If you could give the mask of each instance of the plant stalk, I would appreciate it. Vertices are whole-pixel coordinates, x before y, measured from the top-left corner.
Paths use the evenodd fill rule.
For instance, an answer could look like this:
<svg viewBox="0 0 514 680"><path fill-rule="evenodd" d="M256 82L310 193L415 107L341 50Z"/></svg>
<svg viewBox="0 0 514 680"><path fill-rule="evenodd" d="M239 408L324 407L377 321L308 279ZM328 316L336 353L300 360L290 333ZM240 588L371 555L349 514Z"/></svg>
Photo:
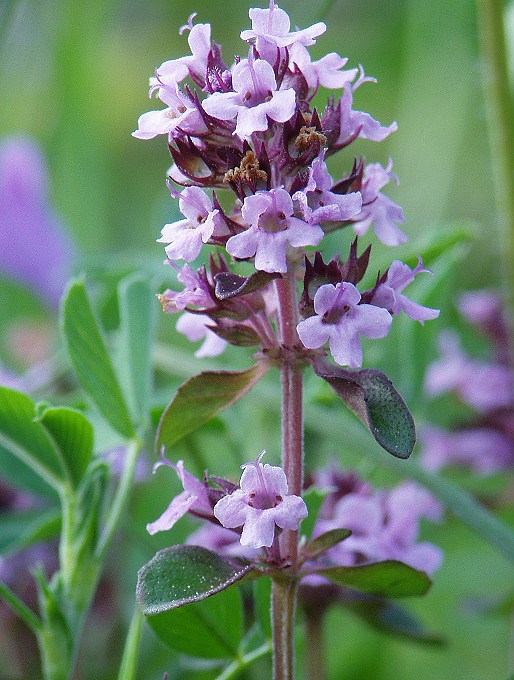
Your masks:
<svg viewBox="0 0 514 680"><path fill-rule="evenodd" d="M303 367L295 358L295 348L299 343L296 328L298 321L295 275L293 270L284 275L282 279L275 281L275 287L278 303L279 331L282 353L280 370L281 376L282 403L281 408L282 443L282 466L286 475L289 493L301 496L303 485ZM296 608L298 553L298 531L284 531L281 537L281 556L289 562L290 567L282 572L281 578L273 580L272 595L273 663L274 680L292 680L294 676L294 628Z"/></svg>

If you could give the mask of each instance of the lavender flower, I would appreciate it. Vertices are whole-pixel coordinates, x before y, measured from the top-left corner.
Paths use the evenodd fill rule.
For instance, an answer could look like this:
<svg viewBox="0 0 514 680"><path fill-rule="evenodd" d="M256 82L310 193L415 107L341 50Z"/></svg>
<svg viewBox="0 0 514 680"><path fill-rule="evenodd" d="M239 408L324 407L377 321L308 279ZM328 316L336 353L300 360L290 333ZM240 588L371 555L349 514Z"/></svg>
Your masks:
<svg viewBox="0 0 514 680"><path fill-rule="evenodd" d="M337 363L353 367L362 366L362 349L359 334L372 339L387 336L393 319L387 310L367 304L359 304L362 296L353 284L345 282L334 285L328 284L320 286L314 298L315 315L308 318L298 324L297 331L304 346L311 349L319 348L328 341L331 354Z"/></svg>
<svg viewBox="0 0 514 680"><path fill-rule="evenodd" d="M247 546L252 548L271 547L275 537L275 528L297 530L300 523L307 515L307 509L303 499L295 495L288 494L288 486L285 474L282 468L268 464L262 465L260 461L265 452L262 452L255 462L245 464L238 489L220 499L214 507L214 515L225 528L243 527L240 541L242 546Z"/></svg>
<svg viewBox="0 0 514 680"><path fill-rule="evenodd" d="M183 461L180 460L176 465L163 459L154 466L154 471L162 465L167 465L173 468L176 472L182 484L184 491L174 498L164 512L158 519L151 523L147 524L147 531L152 535L158 532L171 529L178 520L191 510L208 517L212 515L212 510L207 493L205 485L201 483L198 479L185 470Z"/></svg>
<svg viewBox="0 0 514 680"><path fill-rule="evenodd" d="M191 342L195 342L204 339L203 343L199 349L195 351L195 356L198 358L217 356L223 352L227 345L226 341L217 335L209 328L209 324L212 324L212 320L206 315L186 312L177 319L176 330L186 336Z"/></svg>
<svg viewBox="0 0 514 680"><path fill-rule="evenodd" d="M217 226L221 228L219 211L213 207L212 202L205 193L199 187L188 187L179 194L179 209L186 219L165 225L161 233L161 238L156 241L170 244L165 249L167 255L170 260L182 259L189 262L197 258L200 252L203 243L207 243L213 234Z"/></svg>
<svg viewBox="0 0 514 680"><path fill-rule="evenodd" d="M293 201L288 192L281 188L277 188L267 192L259 192L245 199L242 209L242 216L246 223L251 225L249 229L230 238L227 242L227 251L232 255L239 258L248 258L255 255L255 265L258 270L269 272L280 272L285 273L287 269L287 249L288 245L295 247L318 244L323 237L323 232L320 226L316 224L309 224L294 216Z"/></svg>
<svg viewBox="0 0 514 680"><path fill-rule="evenodd" d="M378 306L386 308L393 314L398 315L403 311L411 318L418 321L423 325L425 321L437 318L439 315L439 310L426 307L414 302L401 293L414 279L416 275L422 272L432 272L424 268L420 257L417 265L412 271L406 264L396 259L389 268L384 282L378 285L372 297L372 303Z"/></svg>

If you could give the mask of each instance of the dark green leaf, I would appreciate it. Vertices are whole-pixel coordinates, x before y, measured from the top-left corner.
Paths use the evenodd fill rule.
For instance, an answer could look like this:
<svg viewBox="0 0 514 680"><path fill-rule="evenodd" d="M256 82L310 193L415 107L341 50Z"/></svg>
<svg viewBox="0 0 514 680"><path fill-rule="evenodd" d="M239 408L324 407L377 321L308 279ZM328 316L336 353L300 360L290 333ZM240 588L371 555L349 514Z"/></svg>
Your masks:
<svg viewBox="0 0 514 680"><path fill-rule="evenodd" d="M399 458L408 458L412 451L416 440L414 421L405 403L385 374L376 369L365 369L351 370L332 365L323 360L317 360L313 362L315 373L328 382L334 391L368 428L378 443L388 452Z"/></svg>
<svg viewBox="0 0 514 680"><path fill-rule="evenodd" d="M242 634L243 611L239 588L235 587L219 593L213 597L146 618L149 625L163 642L176 651L196 657L211 659L233 658L237 656Z"/></svg>
<svg viewBox="0 0 514 680"><path fill-rule="evenodd" d="M6 555L15 553L34 543L48 540L58 534L61 526L61 517L59 509L42 510L41 509L15 512L0 512L0 555Z"/></svg>
<svg viewBox="0 0 514 680"><path fill-rule="evenodd" d="M175 396L162 415L157 432L156 443L156 449L158 453L163 446L170 447L182 438L205 423L246 394L262 377L268 369L268 365L264 362L259 362L248 369L239 372L217 371L205 372L191 378L180 386Z"/></svg>
<svg viewBox="0 0 514 680"><path fill-rule="evenodd" d="M274 279L282 277L277 273L269 273L262 271L256 271L251 276L247 277L237 275L230 272L221 272L215 275L215 294L218 299L225 300L251 293L264 287Z"/></svg>
<svg viewBox="0 0 514 680"><path fill-rule="evenodd" d="M128 390L132 411L137 421L146 420L148 416L152 385L152 361L151 354L154 337L156 312L156 299L147 281L137 274L121 281L119 286L120 332L121 369L126 373Z"/></svg>
<svg viewBox="0 0 514 680"><path fill-rule="evenodd" d="M352 532L349 530L340 528L328 531L318 536L314 539L308 542L303 549L305 559L313 559L327 550L350 536Z"/></svg>
<svg viewBox="0 0 514 680"><path fill-rule="evenodd" d="M425 572L419 571L401 562L393 560L384 561L360 566L323 568L315 571L321 575L340 585L364 592L384 597L402 597L426 594L431 585L431 581Z"/></svg>
<svg viewBox="0 0 514 680"><path fill-rule="evenodd" d="M92 425L80 411L65 407L51 407L45 409L38 415L37 419L51 436L59 449L70 480L75 488L79 486L92 457L94 436Z"/></svg>
<svg viewBox="0 0 514 680"><path fill-rule="evenodd" d="M251 565L242 565L228 560L202 547L189 545L176 545L158 552L153 559L139 570L136 594L138 602L143 612L147 615L157 614L186 604L202 600L229 587L253 571Z"/></svg>
<svg viewBox="0 0 514 680"><path fill-rule="evenodd" d="M382 632L411 640L428 644L439 645L445 644L443 638L439 635L427 630L421 622L395 603L389 600L360 593L353 593L349 598L346 593L338 600L344 607L348 608L374 628Z"/></svg>
<svg viewBox="0 0 514 680"><path fill-rule="evenodd" d="M34 478L38 475L48 484L57 489L66 478L65 470L58 451L40 423L34 421L36 414L35 405L29 397L9 388L0 386L0 470L11 483L16 487L26 488L37 493L41 486Z"/></svg>
<svg viewBox="0 0 514 680"><path fill-rule="evenodd" d="M61 321L69 355L80 384L112 427L125 437L134 436L134 430L125 401L102 335L89 301L84 282L78 279L70 284L64 297Z"/></svg>

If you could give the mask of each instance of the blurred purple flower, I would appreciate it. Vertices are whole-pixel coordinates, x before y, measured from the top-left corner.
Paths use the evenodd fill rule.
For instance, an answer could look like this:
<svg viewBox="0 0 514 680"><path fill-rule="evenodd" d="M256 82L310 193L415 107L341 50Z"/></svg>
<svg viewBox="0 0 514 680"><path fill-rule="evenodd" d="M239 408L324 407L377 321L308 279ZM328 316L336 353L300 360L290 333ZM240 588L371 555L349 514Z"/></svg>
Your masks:
<svg viewBox="0 0 514 680"><path fill-rule="evenodd" d="M76 253L72 242L50 205L48 198L47 169L41 150L31 139L23 137L5 138L0 144L0 272L29 287L55 310L58 306L60 297L65 284L71 273Z"/></svg>
<svg viewBox="0 0 514 680"><path fill-rule="evenodd" d="M440 335L439 346L442 357L430 365L425 376L425 389L430 396L435 396L445 392L453 391L466 403L481 412L488 412L498 408L511 407L513 403L512 377L508 366L498 363L488 363L474 360L461 349L459 340L457 335L451 331L446 331Z"/></svg>
<svg viewBox="0 0 514 680"><path fill-rule="evenodd" d="M288 486L285 474L281 467L261 464L262 452L255 462L244 464L239 488L220 499L214 507L214 515L225 528L243 527L240 541L242 546L247 546L251 548L271 547L275 537L275 527L294 530L298 529L300 523L307 515L307 508L302 498L288 493Z"/></svg>
<svg viewBox="0 0 514 680"><path fill-rule="evenodd" d="M439 522L442 514L442 505L422 487L410 482L404 482L390 490L376 490L350 476L350 484L343 484L343 491L339 492L341 476L334 478L334 490L325 501L315 526L314 535L319 535L333 529L344 528L353 531L349 537L326 552L321 559L331 565L350 566L392 559L401 561L415 568L431 573L441 564L442 551L432 543L418 541L421 517ZM333 494L337 499L334 504L330 498Z"/></svg>
<svg viewBox="0 0 514 680"><path fill-rule="evenodd" d="M195 314L188 312L184 312L177 321L176 326L177 331L186 336L192 342L198 341L204 339L204 341L200 347L194 354L198 358L219 356L225 349L228 343L222 338L212 331L209 327L213 322L211 318L203 314Z"/></svg>
<svg viewBox="0 0 514 680"><path fill-rule="evenodd" d="M506 469L512 468L514 464L514 442L507 435L492 427L479 427L475 426L465 429L450 432L431 426L426 426L421 430L420 437L421 450L420 463L428 470L437 471L449 465L454 465L470 467L478 473L483 475Z"/></svg>

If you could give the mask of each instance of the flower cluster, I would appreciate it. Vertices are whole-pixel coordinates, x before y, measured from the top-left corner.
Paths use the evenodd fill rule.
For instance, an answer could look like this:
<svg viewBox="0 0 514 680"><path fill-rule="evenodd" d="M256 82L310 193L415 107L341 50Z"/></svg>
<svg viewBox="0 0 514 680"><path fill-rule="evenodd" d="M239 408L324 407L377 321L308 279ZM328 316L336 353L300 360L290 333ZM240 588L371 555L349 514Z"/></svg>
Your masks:
<svg viewBox="0 0 514 680"><path fill-rule="evenodd" d="M322 353L327 342L335 362L357 368L363 361L360 337L383 338L389 331L393 316L403 312L420 322L437 317L438 311L418 305L403 295L404 288L424 269L421 260L414 270L396 259L386 273L376 275L373 288L360 292L355 285L364 277L370 250L358 259L355 242L346 261L324 264L317 254L312 260L304 259L304 248L320 246L325 234L349 226L358 238L364 236L372 225L379 240L391 247L407 240L399 226L404 220L402 209L381 191L394 177L391 161L385 166L358 159L337 179L333 179L326 164L329 157L351 145L358 137L379 143L396 129L396 123L384 126L367 113L352 108L357 89L374 79L366 76L361 68L346 69L347 59L333 53L313 61L308 49L327 28L322 22L302 30L291 31L289 16L271 0L269 9L250 9L251 28L240 33L248 51L229 66L223 61L221 47L211 40L211 26L193 23L194 14L180 32L188 31L190 55L161 63L150 80L150 95L156 94L166 108L144 113L133 136L144 140L165 134L173 161L168 180L171 195L176 199L184 219L164 226L159 241L164 243L169 265L179 268L178 261L184 262L177 279L185 286L181 292L167 291L161 296L164 312L184 311L176 327L192 341L206 338L196 356L214 355L222 351L226 343L259 346L264 353L278 348L273 280L291 274L296 277L305 273L296 351L307 356L312 349ZM224 250L231 258L231 267L242 261L253 262L255 274L236 284L225 257L196 273L189 264L200 255L204 243ZM339 98L332 96L322 112L312 104L319 87L341 91ZM216 192L230 190L235 198L231 209L223 208Z"/></svg>
<svg viewBox="0 0 514 680"><path fill-rule="evenodd" d="M429 366L425 380L425 387L429 396L434 397L446 393L452 393L472 411L470 417L449 431L433 426L426 426L422 432L422 464L429 469L436 470L449 465L465 466L484 474L514 467L514 391L508 353L508 330L500 298L494 291L484 291L467 292L460 300L459 311L464 319L484 334L492 344L493 356L488 361L473 359L461 347L458 335L450 330L440 335L440 358Z"/></svg>

